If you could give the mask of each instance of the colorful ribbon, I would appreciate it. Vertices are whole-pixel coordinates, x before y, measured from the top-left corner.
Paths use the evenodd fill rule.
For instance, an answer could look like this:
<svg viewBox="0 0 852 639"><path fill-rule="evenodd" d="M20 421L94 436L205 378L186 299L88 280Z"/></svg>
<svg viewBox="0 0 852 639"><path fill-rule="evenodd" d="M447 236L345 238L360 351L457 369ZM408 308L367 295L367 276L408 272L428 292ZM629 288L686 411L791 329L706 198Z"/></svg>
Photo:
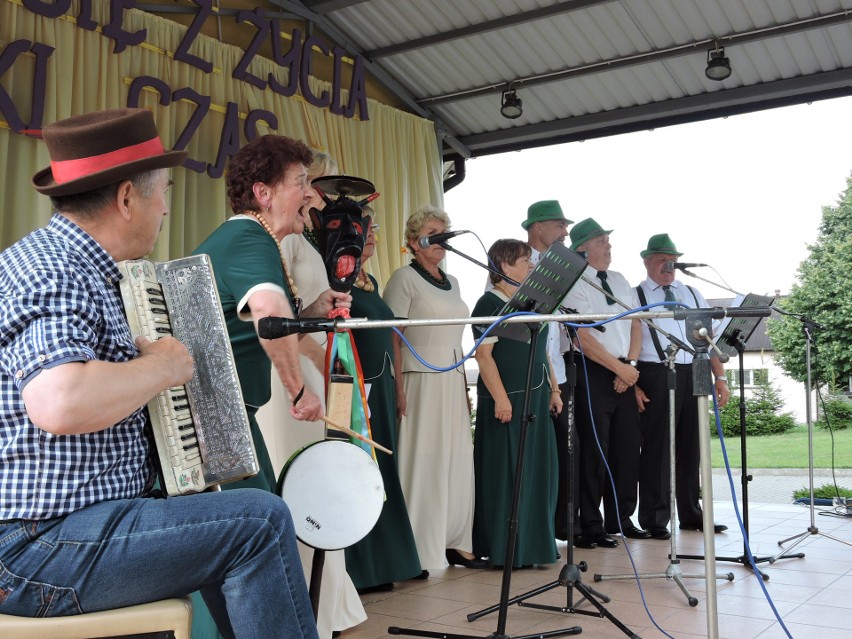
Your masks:
<svg viewBox="0 0 852 639"><path fill-rule="evenodd" d="M366 390L364 383L364 376L357 350L349 328L339 332L328 332L326 355L326 391L336 362L340 363L347 374L353 378L353 387L350 428L363 436L372 439ZM349 309L339 308L331 311L328 315L329 319L341 318L350 319ZM350 442L363 448L376 460L375 448L353 437L350 437Z"/></svg>

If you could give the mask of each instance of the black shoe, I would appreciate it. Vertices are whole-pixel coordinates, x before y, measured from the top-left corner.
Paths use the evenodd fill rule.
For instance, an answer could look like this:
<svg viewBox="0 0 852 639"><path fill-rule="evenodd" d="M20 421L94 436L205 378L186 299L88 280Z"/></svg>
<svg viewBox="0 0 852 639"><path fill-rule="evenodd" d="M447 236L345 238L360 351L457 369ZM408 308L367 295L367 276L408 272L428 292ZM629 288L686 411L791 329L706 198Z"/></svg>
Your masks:
<svg viewBox="0 0 852 639"><path fill-rule="evenodd" d="M698 524L680 523L678 527L682 530L696 531L703 532L703 523L699 522ZM721 524L714 524L714 533L718 534L728 529L727 525Z"/></svg>
<svg viewBox="0 0 852 639"><path fill-rule="evenodd" d="M610 536L606 534L601 534L594 537L594 542L598 547L603 548L614 548L619 545L619 541Z"/></svg>
<svg viewBox="0 0 852 639"><path fill-rule="evenodd" d="M664 540L671 539L671 534L668 529L664 528L649 528L648 531L650 538Z"/></svg>
<svg viewBox="0 0 852 639"><path fill-rule="evenodd" d="M394 583L390 582L389 583L377 584L372 586L361 588L356 589L358 594L361 595L373 593L378 592L388 592L394 590Z"/></svg>
<svg viewBox="0 0 852 639"><path fill-rule="evenodd" d="M651 537L651 534L647 531L639 528L631 524L632 525L622 527L622 532L624 537L634 539L647 539ZM609 533L612 534L618 534L616 533Z"/></svg>
<svg viewBox="0 0 852 639"><path fill-rule="evenodd" d="M422 580L428 579L430 575L429 571L424 569L420 574L414 577L413 578L413 579Z"/></svg>
<svg viewBox="0 0 852 639"><path fill-rule="evenodd" d="M573 541L575 547L580 548L587 548L592 549L598 547L593 537L588 536L580 534L576 534Z"/></svg>
<svg viewBox="0 0 852 639"><path fill-rule="evenodd" d="M456 550L454 549L447 549L445 555L448 562L451 566L455 565L459 565L466 568L475 569L483 569L488 567L488 561L484 559L475 557L472 559L467 559Z"/></svg>

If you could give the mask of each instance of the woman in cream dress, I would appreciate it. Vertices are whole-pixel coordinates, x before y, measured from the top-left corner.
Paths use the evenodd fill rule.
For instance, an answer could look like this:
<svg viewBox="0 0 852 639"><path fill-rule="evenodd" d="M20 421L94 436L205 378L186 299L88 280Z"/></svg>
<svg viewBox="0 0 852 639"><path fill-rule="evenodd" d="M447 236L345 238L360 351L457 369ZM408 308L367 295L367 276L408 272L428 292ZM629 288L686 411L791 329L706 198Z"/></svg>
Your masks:
<svg viewBox="0 0 852 639"><path fill-rule="evenodd" d="M333 632L339 632L364 622L367 616L353 582L346 571L344 551L326 551L321 585L317 625L320 639L330 639ZM272 399L257 415L273 457L279 468L297 451L304 446L325 439L325 424L321 422L297 422L289 415L287 395L282 386L273 380ZM304 233L287 235L282 243L292 277L304 302L308 304L329 287L325 266L322 258L310 239L312 235L308 220ZM326 338L324 332L300 335L300 364L305 385L321 398L325 398L325 383L322 371ZM328 155L314 151L314 161L308 169L308 182L318 177L337 174L337 165ZM310 583L314 550L300 542L299 548L306 579ZM325 204L315 191L311 190L306 212L311 207L322 209Z"/></svg>
<svg viewBox="0 0 852 639"><path fill-rule="evenodd" d="M436 372L419 363L410 350L395 337L395 375L399 424L398 446L400 479L422 567L428 569L444 568L447 562L471 568L485 568L486 562L472 555L473 482L473 453L466 383L463 367L446 372ZM426 206L408 217L405 234L406 246L415 254L412 262L394 272L382 297L398 319L434 319L467 317L470 312L461 298L458 281L438 267L447 252L438 244L421 249L419 239L446 231L450 224L447 214L439 209ZM434 365L447 366L461 360L463 324L407 328L403 334L421 358Z"/></svg>

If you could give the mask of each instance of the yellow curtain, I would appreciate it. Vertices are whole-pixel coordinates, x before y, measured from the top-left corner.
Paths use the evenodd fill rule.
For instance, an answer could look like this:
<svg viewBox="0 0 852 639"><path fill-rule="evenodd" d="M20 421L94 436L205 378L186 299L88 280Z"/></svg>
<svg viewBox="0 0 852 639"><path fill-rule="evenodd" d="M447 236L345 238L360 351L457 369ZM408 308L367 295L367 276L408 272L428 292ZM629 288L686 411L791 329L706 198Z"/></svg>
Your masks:
<svg viewBox="0 0 852 639"><path fill-rule="evenodd" d="M114 54L114 40L76 26L77 2L63 17L45 18L28 11L19 0L0 0L0 56L12 41L24 40L55 48L47 61L46 94L43 124L84 112L127 106L131 84L142 75L160 79L172 92L185 88L210 99L210 108L187 146L191 160L216 165L228 103L235 103L240 113L240 132L247 114L260 108L276 115L279 127L273 131L260 121L259 133L271 132L301 139L311 147L328 152L337 160L343 173L372 180L381 195L373 204L381 228L377 253L368 266L381 285L406 259L400 252L405 218L422 203L442 206L441 159L433 123L369 99L369 121L344 118L310 104L297 94L289 98L230 77L245 51L199 35L189 52L213 64L214 71L208 74L172 57L186 30L180 24L135 10L125 12L121 27L128 32L148 29L144 43ZM3 195L3 213L0 222L0 250L45 222L51 213L49 199L36 193L30 183L31 175L50 162L44 144L34 137L12 131L0 112L0 157L5 171L0 172L0 191ZM181 167L174 170L170 215L151 258L158 261L185 256L229 216L224 181ZM197 109L191 100L171 100L163 107L160 94L148 87L140 92L139 105L152 110L165 145L172 148ZM38 64L35 52L22 53L0 78L0 88L11 97L17 112L25 122L30 119L33 84ZM270 60L256 56L247 70L262 79L271 73L285 82L283 70ZM102 26L110 20L109 0L93 0L93 18ZM329 83L310 78L310 89L316 94L332 88Z"/></svg>

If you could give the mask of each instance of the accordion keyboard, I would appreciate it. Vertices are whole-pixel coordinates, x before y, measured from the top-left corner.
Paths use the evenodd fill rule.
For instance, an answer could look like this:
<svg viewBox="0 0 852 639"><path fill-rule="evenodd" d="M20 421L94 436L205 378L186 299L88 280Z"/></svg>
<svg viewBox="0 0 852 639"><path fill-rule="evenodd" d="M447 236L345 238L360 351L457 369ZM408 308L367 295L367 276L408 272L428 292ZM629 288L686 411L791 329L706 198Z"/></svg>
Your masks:
<svg viewBox="0 0 852 639"><path fill-rule="evenodd" d="M168 459L171 469L161 468L166 477L196 476L199 480L198 471L203 462L199 448L198 438L186 386L176 386L158 394L148 406L162 466ZM173 334L169 311L161 285L155 279L145 279L144 288L134 287L132 291L134 317L131 321L137 328L133 335L142 335L153 341L164 336ZM125 300L126 309L129 317L131 313Z"/></svg>

